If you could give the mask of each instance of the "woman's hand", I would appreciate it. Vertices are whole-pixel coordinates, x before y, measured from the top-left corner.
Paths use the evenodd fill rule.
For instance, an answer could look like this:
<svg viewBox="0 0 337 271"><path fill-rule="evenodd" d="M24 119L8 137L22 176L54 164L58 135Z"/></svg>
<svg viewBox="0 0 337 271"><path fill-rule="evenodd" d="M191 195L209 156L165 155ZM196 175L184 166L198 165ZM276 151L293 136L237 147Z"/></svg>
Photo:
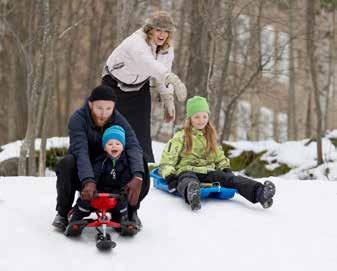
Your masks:
<svg viewBox="0 0 337 271"><path fill-rule="evenodd" d="M182 102L186 100L187 94L187 90L185 84L180 80L178 76L173 73L169 73L165 78L165 84L167 87L170 83L173 86L175 94L176 94L178 101L180 101Z"/></svg>
<svg viewBox="0 0 337 271"><path fill-rule="evenodd" d="M174 98L173 93L166 93L164 94L160 94L160 98L163 104L164 108L164 118L165 122L169 122L174 120L175 118L175 109Z"/></svg>

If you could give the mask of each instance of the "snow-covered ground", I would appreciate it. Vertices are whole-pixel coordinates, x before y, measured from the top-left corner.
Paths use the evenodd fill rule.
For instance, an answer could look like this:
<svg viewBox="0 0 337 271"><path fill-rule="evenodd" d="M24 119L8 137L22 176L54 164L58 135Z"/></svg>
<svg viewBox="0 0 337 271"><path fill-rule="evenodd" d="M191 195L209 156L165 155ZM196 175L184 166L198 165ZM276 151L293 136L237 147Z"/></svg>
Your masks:
<svg viewBox="0 0 337 271"><path fill-rule="evenodd" d="M32 177L0 177L0 271L15 271L30 270L39 271L82 270L80 271L103 269L118 271L147 270L192 270L196 271L213 270L255 270L259 271L270 270L289 270L304 271L317 270L332 271L337 269L337 219L336 215L337 197L337 183L324 180L299 181L289 176L280 178L269 178L278 186L273 207L265 211L259 204L253 205L238 195L228 201L210 200L203 201L202 208L200 212L191 212L182 199L165 193L152 187L148 196L143 202L139 213L144 225L143 230L133 238L126 238L114 233L111 238L117 242L117 248L107 253L99 252L95 246L95 230L86 229L80 238L72 239L66 237L50 225L56 213L54 209L56 200L55 177L36 178ZM155 157L157 162L165 145L154 142ZM7 155L14 155L15 145ZM307 154L303 153L303 160L307 160ZM56 139L54 144L61 144Z"/></svg>
<svg viewBox="0 0 337 271"><path fill-rule="evenodd" d="M0 271L44 270L52 271L69 270L112 270L116 271L127 270L237 270L275 270L332 271L337 269L337 220L336 216L337 192L335 182L285 180L278 178L271 179L277 184L277 193L274 205L271 209L265 210L258 205L253 205L237 195L230 201L209 200L204 201L200 212L191 212L181 198L175 197L153 188L143 203L140 213L144 226L143 230L133 238L125 238L113 233L112 238L117 242L117 246L113 251L106 253L99 252L95 246L95 230L85 230L79 239L70 239L53 229L51 222L55 214L55 178L12 177L2 178L0 180L0 212L1 216L0 231Z"/></svg>

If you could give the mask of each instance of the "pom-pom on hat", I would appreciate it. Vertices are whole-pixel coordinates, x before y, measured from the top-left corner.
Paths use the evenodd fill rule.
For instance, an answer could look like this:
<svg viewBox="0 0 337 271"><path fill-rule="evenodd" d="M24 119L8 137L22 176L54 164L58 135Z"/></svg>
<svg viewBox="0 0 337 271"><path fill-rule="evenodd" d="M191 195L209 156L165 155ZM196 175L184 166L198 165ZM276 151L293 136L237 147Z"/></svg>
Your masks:
<svg viewBox="0 0 337 271"><path fill-rule="evenodd" d="M199 96L195 96L189 99L188 100L186 106L186 113L188 118L195 114L196 113L201 112L205 112L210 113L209 106L206 99L203 97Z"/></svg>
<svg viewBox="0 0 337 271"><path fill-rule="evenodd" d="M107 142L112 139L118 140L123 146L124 148L125 146L126 141L125 138L125 131L121 126L117 125L114 125L105 130L105 131L102 138L102 144L103 148L104 148Z"/></svg>

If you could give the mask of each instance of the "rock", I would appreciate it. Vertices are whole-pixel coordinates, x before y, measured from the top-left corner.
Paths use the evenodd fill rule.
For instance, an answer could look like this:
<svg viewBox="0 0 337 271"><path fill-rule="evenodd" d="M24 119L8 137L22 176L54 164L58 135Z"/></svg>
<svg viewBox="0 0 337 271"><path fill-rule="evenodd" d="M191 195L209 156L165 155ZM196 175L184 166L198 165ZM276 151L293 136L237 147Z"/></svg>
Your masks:
<svg viewBox="0 0 337 271"><path fill-rule="evenodd" d="M5 160L0 163L0 176L18 176L18 166L19 158L11 158L6 160Z"/></svg>

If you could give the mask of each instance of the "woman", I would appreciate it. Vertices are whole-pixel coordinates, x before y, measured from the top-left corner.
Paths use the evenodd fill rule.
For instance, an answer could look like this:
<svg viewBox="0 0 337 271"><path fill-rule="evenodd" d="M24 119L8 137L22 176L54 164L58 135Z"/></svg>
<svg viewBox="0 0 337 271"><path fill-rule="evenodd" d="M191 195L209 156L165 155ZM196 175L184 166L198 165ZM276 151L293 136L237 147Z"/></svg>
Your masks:
<svg viewBox="0 0 337 271"><path fill-rule="evenodd" d="M174 30L174 22L168 13L161 11L153 14L146 21L144 26L125 39L112 53L107 60L103 73L102 84L117 87L117 97L118 99L117 108L126 118L134 130L141 145L144 151L145 159L149 162L154 162L151 141L151 106L150 83L151 80L151 89L155 89L159 92L161 100L164 105L164 111L165 121L172 121L175 117L174 97L172 92L175 92L179 101L184 101L187 95L185 86L177 76L171 72L172 63L174 58L174 54L172 44L172 34Z"/></svg>

